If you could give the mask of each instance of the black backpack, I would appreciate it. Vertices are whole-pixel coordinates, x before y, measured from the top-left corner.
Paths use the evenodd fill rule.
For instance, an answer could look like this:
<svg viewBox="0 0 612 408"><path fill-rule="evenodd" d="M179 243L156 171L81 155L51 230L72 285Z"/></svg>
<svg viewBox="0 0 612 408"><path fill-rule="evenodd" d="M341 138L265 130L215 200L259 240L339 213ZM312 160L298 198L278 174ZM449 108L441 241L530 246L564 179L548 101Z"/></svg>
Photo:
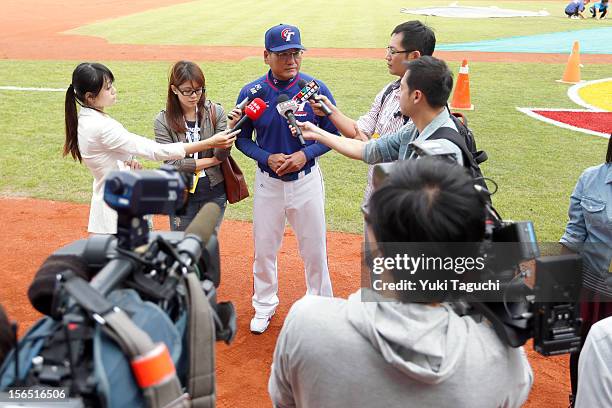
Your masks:
<svg viewBox="0 0 612 408"><path fill-rule="evenodd" d="M488 157L485 151L481 150L477 150L476 143L473 133L468 127L466 117L461 113L450 112L447 106L451 118L456 126L457 131L447 127L442 127L435 131L427 140L442 139L446 139L452 142L459 147L462 152L464 166L471 174L477 184L488 190L483 174L480 168L480 164L486 161Z"/></svg>
<svg viewBox="0 0 612 408"><path fill-rule="evenodd" d="M471 154L476 164L476 166L481 177L482 177L482 173L480 170L479 165L487 160L488 156L486 152L482 150L477 150L476 142L473 133L469 128L467 118L462 113L456 112L451 112L447 105L447 110L449 111L451 119L452 119L458 131L463 138L465 142L467 148Z"/></svg>
<svg viewBox="0 0 612 408"><path fill-rule="evenodd" d="M443 127L439 129L431 136L427 139L447 139L451 141L459 147L463 154L463 161L465 166L478 184L488 190L484 177L479 165L487 160L488 156L486 152L482 150L477 150L476 142L472 131L469 129L467 119L462 113L455 112L451 112L447 104L446 108L457 129L458 133L450 128ZM385 90L381 99L381 107L389 95L400 86L400 79L389 85ZM402 115L406 124L409 118Z"/></svg>

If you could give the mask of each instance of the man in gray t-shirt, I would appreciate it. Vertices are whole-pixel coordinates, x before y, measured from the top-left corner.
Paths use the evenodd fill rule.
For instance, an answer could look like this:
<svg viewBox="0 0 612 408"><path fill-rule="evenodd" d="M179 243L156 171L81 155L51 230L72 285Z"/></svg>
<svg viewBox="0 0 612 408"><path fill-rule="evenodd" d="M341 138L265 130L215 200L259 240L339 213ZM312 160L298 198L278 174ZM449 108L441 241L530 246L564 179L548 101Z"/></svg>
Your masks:
<svg viewBox="0 0 612 408"><path fill-rule="evenodd" d="M278 339L274 355L268 390L275 407L468 407L472 408L519 407L526 401L533 382L533 375L523 349L510 347L501 342L488 320L478 323L469 316L460 316L446 303L410 303L398 293L385 294L386 299L369 291L368 297L377 299L371 302L362 301L363 292L356 292L347 299L306 296L294 304L287 317ZM485 223L484 198L474 189L472 177L454 165L434 157L397 163L387 183L372 194L366 218L370 249L378 255L387 256L377 243L384 242L430 242L434 236L438 242L478 242L483 239ZM392 275L392 282L400 282L401 273L383 271Z"/></svg>

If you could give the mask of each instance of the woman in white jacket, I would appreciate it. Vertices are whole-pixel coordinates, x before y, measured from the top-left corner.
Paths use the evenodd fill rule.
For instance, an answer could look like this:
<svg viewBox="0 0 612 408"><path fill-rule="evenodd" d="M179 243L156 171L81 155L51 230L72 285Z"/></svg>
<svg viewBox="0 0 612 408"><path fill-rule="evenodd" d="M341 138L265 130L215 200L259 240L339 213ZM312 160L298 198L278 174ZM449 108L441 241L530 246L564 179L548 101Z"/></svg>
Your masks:
<svg viewBox="0 0 612 408"><path fill-rule="evenodd" d="M130 165L132 155L158 161L184 158L186 155L212 148L227 148L231 147L239 130L233 132L223 131L207 139L192 143L183 143L159 144L150 139L131 133L104 112L105 108L113 105L116 101L116 91L113 85L114 77L111 71L104 65L97 63L81 63L74 70L71 83L66 93L65 110L66 138L64 148L64 156L70 154L76 160L85 164L94 176L88 227L89 233L104 234L116 234L117 214L103 200L105 176L111 171L124 169ZM77 103L82 107L77 115Z"/></svg>

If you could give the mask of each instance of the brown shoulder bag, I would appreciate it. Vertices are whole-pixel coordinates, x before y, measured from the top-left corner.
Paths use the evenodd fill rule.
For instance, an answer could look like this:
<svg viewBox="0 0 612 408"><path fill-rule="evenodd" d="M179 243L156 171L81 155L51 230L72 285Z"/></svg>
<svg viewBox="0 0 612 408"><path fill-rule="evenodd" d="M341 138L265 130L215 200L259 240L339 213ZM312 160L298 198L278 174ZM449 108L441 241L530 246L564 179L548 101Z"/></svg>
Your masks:
<svg viewBox="0 0 612 408"><path fill-rule="evenodd" d="M230 154L226 159L220 163L223 176L227 199L230 204L236 203L248 197L249 193L246 181L243 173L237 163ZM214 103L211 103L210 108L208 111L214 134L216 130L216 108Z"/></svg>

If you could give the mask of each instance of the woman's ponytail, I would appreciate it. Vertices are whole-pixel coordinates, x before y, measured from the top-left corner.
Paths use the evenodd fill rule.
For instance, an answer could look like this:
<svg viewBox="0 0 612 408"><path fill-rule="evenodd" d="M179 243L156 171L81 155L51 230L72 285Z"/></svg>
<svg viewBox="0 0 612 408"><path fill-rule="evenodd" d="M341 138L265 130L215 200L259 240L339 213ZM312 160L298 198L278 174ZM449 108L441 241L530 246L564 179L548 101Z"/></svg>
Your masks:
<svg viewBox="0 0 612 408"><path fill-rule="evenodd" d="M65 131L66 135L63 154L64 156L71 154L74 160L83 161L78 146L78 137L77 135L78 121L75 92L73 85L71 83L66 91L65 104Z"/></svg>
<svg viewBox="0 0 612 408"><path fill-rule="evenodd" d="M78 147L78 126L77 103L83 107L87 107L98 110L94 107L90 106L86 103L86 96L95 98L103 87L106 82L112 83L114 79L112 72L104 65L97 63L89 63L85 62L78 65L74 70L72 74L72 80L66 92L65 103L65 128L66 136L63 153L64 156L71 154L74 160L82 161L82 157Z"/></svg>

